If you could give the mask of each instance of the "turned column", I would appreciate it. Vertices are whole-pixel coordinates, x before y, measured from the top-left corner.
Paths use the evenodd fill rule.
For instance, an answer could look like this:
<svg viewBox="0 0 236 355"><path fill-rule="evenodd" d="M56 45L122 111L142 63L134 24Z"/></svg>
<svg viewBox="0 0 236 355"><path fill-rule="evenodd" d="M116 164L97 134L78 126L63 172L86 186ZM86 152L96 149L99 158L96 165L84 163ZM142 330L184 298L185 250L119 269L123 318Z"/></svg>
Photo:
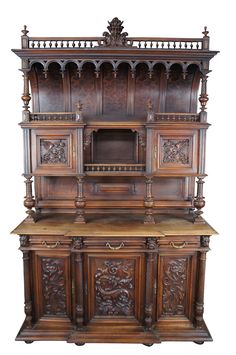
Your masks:
<svg viewBox="0 0 236 355"><path fill-rule="evenodd" d="M83 295L83 262L81 250L83 246L83 239L80 237L75 237L77 238L73 238L73 248L76 253L74 258L75 264L75 286L76 298L75 296L76 302L76 329L80 331L83 327L84 316Z"/></svg>
<svg viewBox="0 0 236 355"><path fill-rule="evenodd" d="M146 196L144 200L145 211L144 224L155 224L155 220L153 215L154 199L152 195L152 178L154 178L150 175L147 175L146 178Z"/></svg>
<svg viewBox="0 0 236 355"><path fill-rule="evenodd" d="M29 78L28 73L30 69L21 69L21 70L23 73L23 83L24 81L23 89L23 93L21 97L23 104L22 121L27 122L31 121L30 120L30 118L29 103L31 99L29 89Z"/></svg>
<svg viewBox="0 0 236 355"><path fill-rule="evenodd" d="M204 292L205 278L206 258L206 254L209 249L209 236L201 236L201 249L203 249L199 252L198 261L198 274L196 295L195 310L195 324L197 328L202 328L204 325L203 315L204 311Z"/></svg>
<svg viewBox="0 0 236 355"><path fill-rule="evenodd" d="M31 288L30 267L30 254L29 250L25 249L29 247L29 237L27 236L22 235L21 237L20 235L20 250L22 251L23 255L23 262L24 282L24 301L25 299L24 306L24 311L26 316L25 321L26 328L32 328L32 301Z"/></svg>
<svg viewBox="0 0 236 355"><path fill-rule="evenodd" d="M80 223L81 224L86 223L85 218L85 210L84 212L85 206L86 205L85 198L83 192L84 174L82 174L77 176L76 175L77 183L77 195L75 199L76 215L74 222L76 223Z"/></svg>
<svg viewBox="0 0 236 355"><path fill-rule="evenodd" d="M149 237L148 239L147 237L147 246L148 252L146 258L146 281L145 302L145 317L144 321L145 327L146 330L150 330L152 326L153 320L153 301L154 279L154 268L156 257L157 248L158 246L156 242L156 238L153 238Z"/></svg>
<svg viewBox="0 0 236 355"><path fill-rule="evenodd" d="M197 224L205 223L205 222L201 215L203 214L203 211L200 210L205 206L205 199L203 195L203 188L204 180L203 182L204 176L199 176L197 179L197 194L194 199L194 207L197 209L194 211L194 215L193 222Z"/></svg>
<svg viewBox="0 0 236 355"><path fill-rule="evenodd" d="M34 223L36 220L36 214L34 210L31 209L35 206L35 202L34 197L32 194L32 176L30 175L24 174L23 176L25 177L26 193L26 197L25 195L24 205L27 209L26 213L28 215L25 221L26 222L30 223Z"/></svg>

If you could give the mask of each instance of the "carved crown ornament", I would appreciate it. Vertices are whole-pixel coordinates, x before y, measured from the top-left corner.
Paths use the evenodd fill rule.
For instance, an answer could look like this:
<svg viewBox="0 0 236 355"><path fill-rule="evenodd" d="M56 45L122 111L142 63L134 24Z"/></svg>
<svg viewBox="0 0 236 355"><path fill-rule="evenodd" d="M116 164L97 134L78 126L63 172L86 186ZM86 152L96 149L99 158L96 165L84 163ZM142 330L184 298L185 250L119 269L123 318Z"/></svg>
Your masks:
<svg viewBox="0 0 236 355"><path fill-rule="evenodd" d="M103 34L104 38L103 40L98 42L100 46L109 47L127 47L132 46L132 42L128 44L128 38L127 40L128 33L126 32L122 32L124 28L122 25L124 21L120 21L116 16L112 21L108 21L109 25L107 28L109 32L105 31Z"/></svg>

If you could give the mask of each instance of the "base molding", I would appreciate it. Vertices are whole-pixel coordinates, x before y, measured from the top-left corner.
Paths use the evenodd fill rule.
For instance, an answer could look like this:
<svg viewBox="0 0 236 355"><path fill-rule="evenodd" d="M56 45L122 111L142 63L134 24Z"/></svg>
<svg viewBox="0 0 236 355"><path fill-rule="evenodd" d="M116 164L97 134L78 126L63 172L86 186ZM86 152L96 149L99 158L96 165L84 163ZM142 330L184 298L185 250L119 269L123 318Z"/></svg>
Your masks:
<svg viewBox="0 0 236 355"><path fill-rule="evenodd" d="M195 327L183 329L163 327L158 327L157 323L151 330L144 330L144 328L140 326L135 329L123 329L115 327L111 327L110 331L89 327L84 327L84 330L74 330L73 324L67 324L64 329L47 329L41 325L36 325L30 329L26 328L24 324L16 337L15 341L24 341L29 344L34 341L66 341L69 343L81 344L88 343L132 343L148 345L155 344L167 341L189 341L201 344L207 341L211 341L213 340L209 331L205 323L204 322L201 329Z"/></svg>

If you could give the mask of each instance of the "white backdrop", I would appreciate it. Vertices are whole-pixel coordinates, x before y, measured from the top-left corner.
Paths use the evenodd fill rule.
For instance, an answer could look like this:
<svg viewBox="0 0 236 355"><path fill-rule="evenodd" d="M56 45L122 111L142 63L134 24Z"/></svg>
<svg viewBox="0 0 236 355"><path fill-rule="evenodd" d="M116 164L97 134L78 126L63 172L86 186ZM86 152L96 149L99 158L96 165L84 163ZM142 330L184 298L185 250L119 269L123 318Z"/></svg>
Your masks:
<svg viewBox="0 0 236 355"><path fill-rule="evenodd" d="M91 354L95 351L104 355L132 351L139 355L144 353L164 355L173 353L176 355L215 354L227 352L227 355L235 354L234 330L235 326L235 294L233 288L235 280L234 250L236 245L233 225L235 193L233 172L235 172L235 154L233 150L235 135L235 91L233 85L235 81L235 71L233 65L235 58L235 41L233 37L235 18L232 6L234 1L226 0L224 2L204 0L178 0L161 1L147 0L143 2L122 0L114 2L110 0L91 1L68 0L64 2L44 0L38 1L32 0L27 2L8 0L1 7L1 78L0 83L1 113L1 137L0 142L1 160L0 189L1 203L0 210L1 244L0 341L1 354L41 354L42 351L72 354L79 352L83 354ZM13 341L24 319L23 304L23 279L21 254L18 250L18 238L9 233L25 216L22 201L25 193L22 175L23 170L22 133L17 124L21 119L21 97L23 85L20 74L17 70L20 66L20 59L11 52L10 48L20 48L20 36L23 25L27 24L31 36L100 36L106 28L107 21L116 16L124 21L125 30L132 36L200 37L204 26L207 25L211 35L210 48L222 51L211 62L212 73L210 73L208 89L209 96L208 111L209 122L213 124L208 131L206 170L208 174L204 188L204 194L206 198L205 217L219 232L219 236L212 237L211 246L212 251L208 255L205 300L205 319L215 341L199 346L193 343L164 343L148 348L141 345L101 344L88 344L80 348L64 342L36 342L30 345Z"/></svg>

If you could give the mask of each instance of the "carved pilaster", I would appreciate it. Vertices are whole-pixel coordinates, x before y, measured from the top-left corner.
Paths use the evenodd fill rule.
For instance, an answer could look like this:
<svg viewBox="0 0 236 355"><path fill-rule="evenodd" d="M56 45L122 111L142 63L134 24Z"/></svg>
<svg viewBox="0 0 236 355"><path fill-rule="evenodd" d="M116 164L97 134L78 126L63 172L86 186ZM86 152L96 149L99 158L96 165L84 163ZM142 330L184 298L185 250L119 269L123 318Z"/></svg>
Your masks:
<svg viewBox="0 0 236 355"><path fill-rule="evenodd" d="M153 108L153 104L151 100L148 100L147 105L147 122L154 122L155 118L155 114Z"/></svg>
<svg viewBox="0 0 236 355"><path fill-rule="evenodd" d="M26 316L25 320L25 324L26 328L32 328L32 300L31 289L30 268L30 252L27 250L23 250L23 262L24 282L24 311ZM27 236L20 236L20 246L21 248L25 248L29 246L29 237Z"/></svg>
<svg viewBox="0 0 236 355"><path fill-rule="evenodd" d="M204 309L204 294L205 276L206 258L206 254L208 250L204 250L200 251L198 257L198 269L197 290L196 296L195 311L195 324L197 328L202 328L204 325L203 317ZM207 236L201 236L201 247L204 248L209 248L209 237Z"/></svg>
<svg viewBox="0 0 236 355"><path fill-rule="evenodd" d="M75 237L74 239L73 237L73 242L72 246L74 250L74 251L78 251L75 255L75 277L76 299L76 329L81 331L83 327L84 317L83 285L83 265L82 254L80 250L83 246L83 239L80 237Z"/></svg>
<svg viewBox="0 0 236 355"><path fill-rule="evenodd" d="M207 117L206 106L209 99L208 97L207 90L207 80L208 76L206 75L207 71L208 70L203 70L203 72L201 76L201 93L199 98L200 106L201 104L200 111L200 120L201 122L205 122L207 121Z"/></svg>
<svg viewBox="0 0 236 355"><path fill-rule="evenodd" d="M157 238L153 238L149 237L151 238L147 238L147 246L148 252L146 258L146 284L145 305L145 317L144 321L145 327L146 330L150 330L152 326L153 320L153 302L154 276L154 266L156 257L156 253L153 251L157 251L158 245L156 239Z"/></svg>
<svg viewBox="0 0 236 355"><path fill-rule="evenodd" d="M83 192L84 175L83 174L76 176L77 180L77 195L75 201L76 212L76 216L74 222L77 223L83 224L86 223L84 214L85 214L84 210L86 203L85 198Z"/></svg>
<svg viewBox="0 0 236 355"><path fill-rule="evenodd" d="M29 246L29 236L23 235L21 235L20 238L20 248L25 248Z"/></svg>
<svg viewBox="0 0 236 355"><path fill-rule="evenodd" d="M146 176L146 196L144 200L145 211L144 224L155 224L155 220L153 215L154 199L152 195L152 176Z"/></svg>
<svg viewBox="0 0 236 355"><path fill-rule="evenodd" d="M205 202L203 194L203 188L204 180L203 182L204 177L201 177L201 176L197 178L197 194L194 199L194 206L196 209L194 212L194 217L193 222L197 224L200 224L205 223L205 222L201 215L202 215L203 211L200 210L205 206Z"/></svg>
<svg viewBox="0 0 236 355"><path fill-rule="evenodd" d="M35 202L34 197L32 194L32 179L31 181L32 176L30 175L24 175L25 179L26 190L26 194L24 202L24 206L27 208L26 214L28 215L25 221L25 222L32 223L36 222L36 214L34 210L31 209L35 206Z"/></svg>
<svg viewBox="0 0 236 355"><path fill-rule="evenodd" d="M83 122L83 116L82 112L83 106L81 102L79 100L78 103L76 105L76 112L75 110L76 118L76 122Z"/></svg>

